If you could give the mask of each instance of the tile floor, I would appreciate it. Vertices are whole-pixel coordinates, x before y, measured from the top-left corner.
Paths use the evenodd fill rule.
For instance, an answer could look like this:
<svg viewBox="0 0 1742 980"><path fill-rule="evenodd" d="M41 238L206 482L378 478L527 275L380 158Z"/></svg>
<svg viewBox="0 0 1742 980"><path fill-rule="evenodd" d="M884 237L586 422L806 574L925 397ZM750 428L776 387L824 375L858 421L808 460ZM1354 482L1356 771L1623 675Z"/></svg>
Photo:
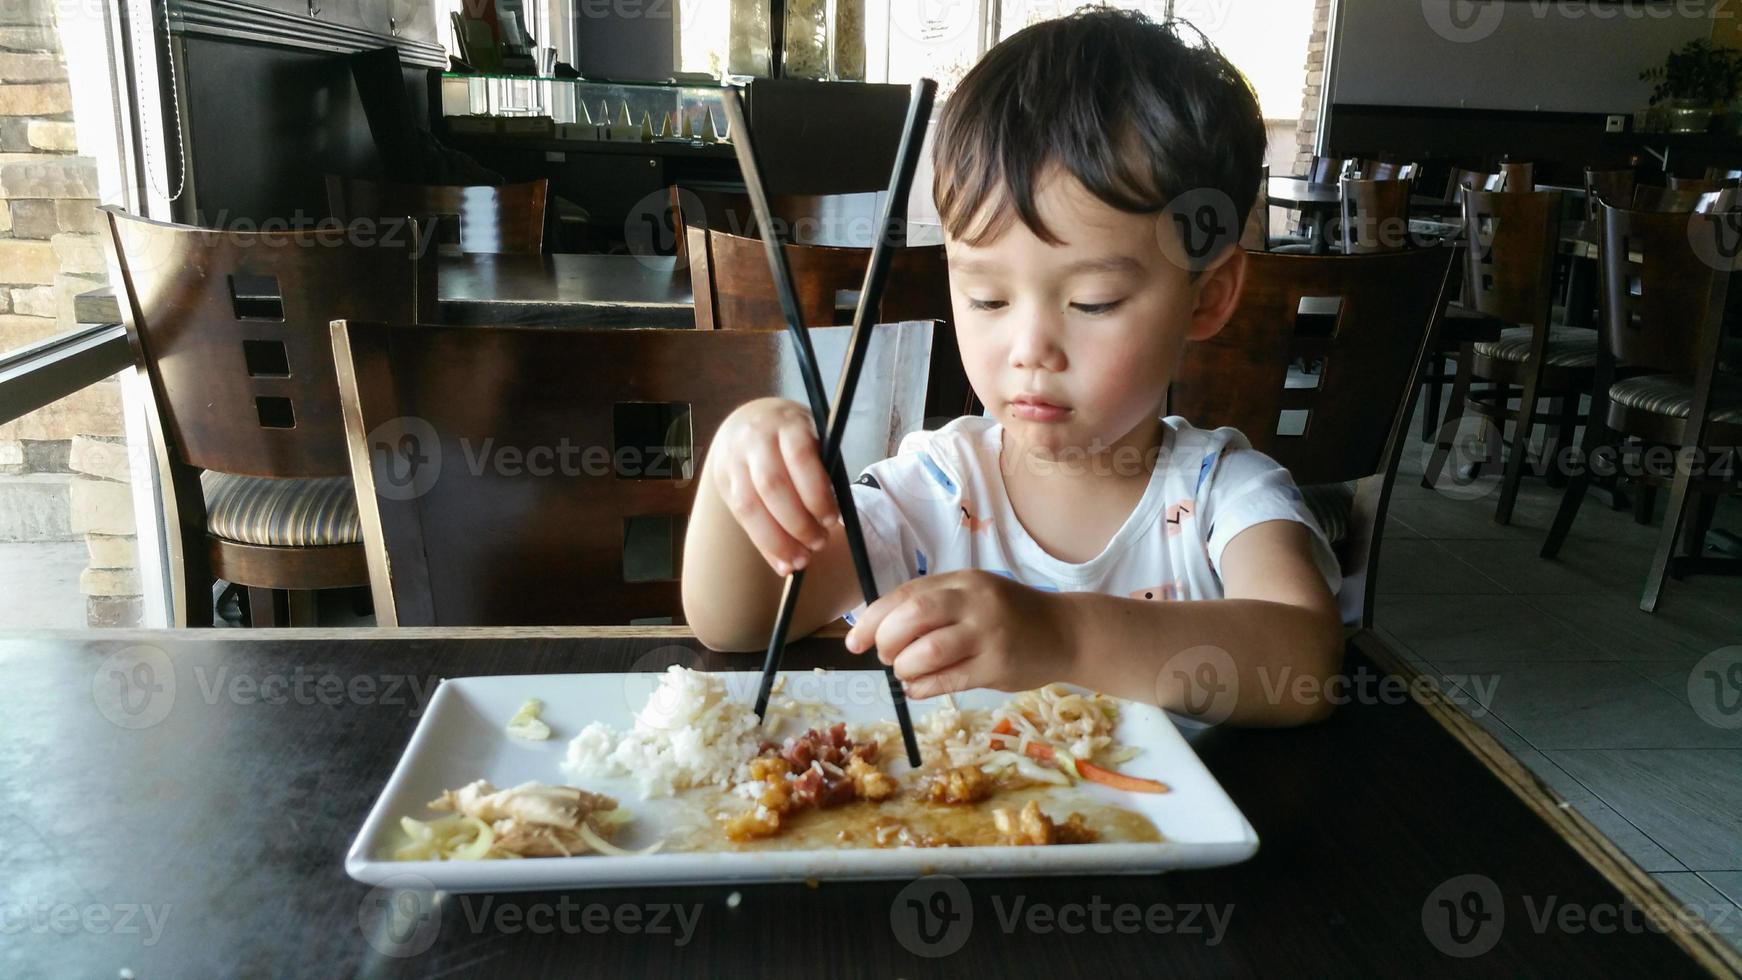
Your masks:
<svg viewBox="0 0 1742 980"><path fill-rule="evenodd" d="M1560 557L1546 562L1537 554L1561 494L1538 479L1526 479L1510 526L1494 524L1495 495L1472 500L1419 487L1427 447L1415 441L1405 450L1382 551L1375 621L1412 661L1459 690L1466 710L1639 864L1742 949L1742 713L1731 719L1715 710L1705 686L1714 682L1701 658L1742 643L1742 578L1699 576L1669 583L1655 615L1636 608L1659 528L1634 524L1631 513L1612 511L1602 490L1588 496ZM1722 504L1716 525L1742 534L1742 503L1733 498Z"/></svg>

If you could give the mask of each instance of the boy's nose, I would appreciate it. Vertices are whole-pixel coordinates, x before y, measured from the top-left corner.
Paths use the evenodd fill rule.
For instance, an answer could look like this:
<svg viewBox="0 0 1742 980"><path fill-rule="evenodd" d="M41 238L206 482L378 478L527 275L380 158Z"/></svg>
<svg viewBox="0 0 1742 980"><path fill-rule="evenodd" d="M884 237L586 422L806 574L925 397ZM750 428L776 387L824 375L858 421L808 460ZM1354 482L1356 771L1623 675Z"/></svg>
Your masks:
<svg viewBox="0 0 1742 980"><path fill-rule="evenodd" d="M1013 337L1009 355L1010 365L1015 368L1032 370L1037 369L1056 371L1063 369L1065 361L1063 350L1059 343L1055 324L1043 316L1027 322Z"/></svg>

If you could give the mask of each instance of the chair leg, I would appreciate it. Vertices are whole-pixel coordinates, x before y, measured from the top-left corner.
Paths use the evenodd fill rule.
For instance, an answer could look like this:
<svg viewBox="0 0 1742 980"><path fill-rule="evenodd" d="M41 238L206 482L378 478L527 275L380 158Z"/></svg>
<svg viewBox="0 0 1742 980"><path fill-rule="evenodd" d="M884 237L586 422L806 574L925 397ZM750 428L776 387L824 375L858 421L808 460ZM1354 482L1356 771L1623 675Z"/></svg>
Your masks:
<svg viewBox="0 0 1742 980"><path fill-rule="evenodd" d="M1566 486L1568 475L1559 464L1559 457L1566 447L1572 445L1578 421L1580 396L1574 391L1561 397L1557 432L1552 446L1545 446L1547 485L1556 488Z"/></svg>
<svg viewBox="0 0 1742 980"><path fill-rule="evenodd" d="M1449 456L1463 416L1471 378L1472 345L1464 344L1458 355L1458 365L1444 418L1437 430L1437 441L1424 472L1421 484L1424 488L1433 489L1441 476Z"/></svg>
<svg viewBox="0 0 1742 980"><path fill-rule="evenodd" d="M1672 486L1658 543L1640 605L1643 611L1654 612L1660 600L1665 578L1672 562L1675 548L1686 513L1691 479L1690 468L1678 465Z"/></svg>
<svg viewBox="0 0 1742 980"><path fill-rule="evenodd" d="M1529 374L1523 387L1518 410L1514 417L1514 436L1512 450L1507 459L1500 497L1494 519L1497 524L1509 525L1523 471L1534 425L1541 370L1540 364Z"/></svg>
<svg viewBox="0 0 1742 980"><path fill-rule="evenodd" d="M249 602L248 625L252 628L273 628L287 625L288 619L287 599L282 591L264 588L249 587L247 591Z"/></svg>
<svg viewBox="0 0 1742 980"><path fill-rule="evenodd" d="M1699 558L1704 554L1706 538L1714 522L1716 509L1719 498L1717 494L1701 493L1695 492L1696 498L1690 518L1687 522L1682 535L1682 553L1688 558ZM1676 571L1676 566L1672 562L1671 575L1677 579L1681 577Z"/></svg>
<svg viewBox="0 0 1742 980"><path fill-rule="evenodd" d="M1437 352L1430 355L1431 368L1423 385L1424 408L1421 437L1422 442L1431 442L1436 434L1439 421L1440 400L1442 395L1443 377L1445 358Z"/></svg>
<svg viewBox="0 0 1742 980"><path fill-rule="evenodd" d="M305 628L317 625L317 592L312 590L295 590L287 593L288 616L288 625L294 628Z"/></svg>
<svg viewBox="0 0 1742 980"><path fill-rule="evenodd" d="M1657 487L1651 483L1639 482L1633 503L1633 514L1636 525L1651 525L1655 510Z"/></svg>

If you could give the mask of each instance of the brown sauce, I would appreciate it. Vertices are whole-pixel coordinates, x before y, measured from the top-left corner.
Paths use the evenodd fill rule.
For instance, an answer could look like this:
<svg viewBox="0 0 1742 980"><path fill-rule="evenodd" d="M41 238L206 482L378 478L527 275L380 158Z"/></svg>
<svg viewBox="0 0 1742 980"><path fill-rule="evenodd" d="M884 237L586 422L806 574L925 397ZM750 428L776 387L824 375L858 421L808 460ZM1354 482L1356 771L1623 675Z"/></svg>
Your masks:
<svg viewBox="0 0 1742 980"><path fill-rule="evenodd" d="M1073 813L1081 813L1103 843L1159 843L1163 838L1145 815L1090 798L1072 789L1044 786L998 791L990 799L974 804L928 804L913 797L906 787L900 795L880 803L858 801L833 808L807 811L791 816L777 836L740 843L728 841L718 819L706 818L673 829L666 839L666 852L726 851L739 852L876 848L877 824L892 819L902 822L913 837L950 840L960 846L995 846L1002 843L992 815L996 808L1018 811L1028 801L1037 800L1042 811L1061 824ZM737 813L743 808L743 802L717 794L705 807L712 812Z"/></svg>

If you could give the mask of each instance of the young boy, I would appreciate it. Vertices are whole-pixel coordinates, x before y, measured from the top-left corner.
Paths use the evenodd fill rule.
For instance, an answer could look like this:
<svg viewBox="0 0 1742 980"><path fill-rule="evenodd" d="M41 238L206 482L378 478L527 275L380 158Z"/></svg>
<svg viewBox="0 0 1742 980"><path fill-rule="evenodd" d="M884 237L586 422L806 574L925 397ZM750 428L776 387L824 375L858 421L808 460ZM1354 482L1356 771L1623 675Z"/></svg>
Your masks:
<svg viewBox="0 0 1742 980"><path fill-rule="evenodd" d="M1018 691L1060 680L1213 720L1288 725L1322 717L1329 705L1311 693L1341 665L1337 562L1286 471L1231 429L1201 430L1162 411L1183 344L1216 335L1236 306L1247 267L1235 239L1255 198L1266 136L1247 81L1212 47L1191 45L1143 16L1101 9L1032 26L990 50L946 103L935 139L933 190L946 234L955 330L968 377L988 413L905 437L898 455L869 467L852 489L882 598L865 609L807 407L770 398L743 405L722 424L708 456L687 533L682 581L685 614L697 636L712 649L764 650L788 570L808 570L792 632L798 637L848 613L850 651L876 650L916 699L976 686ZM1170 221L1169 205L1185 199L1227 202L1219 251L1185 262L1194 220Z"/></svg>

